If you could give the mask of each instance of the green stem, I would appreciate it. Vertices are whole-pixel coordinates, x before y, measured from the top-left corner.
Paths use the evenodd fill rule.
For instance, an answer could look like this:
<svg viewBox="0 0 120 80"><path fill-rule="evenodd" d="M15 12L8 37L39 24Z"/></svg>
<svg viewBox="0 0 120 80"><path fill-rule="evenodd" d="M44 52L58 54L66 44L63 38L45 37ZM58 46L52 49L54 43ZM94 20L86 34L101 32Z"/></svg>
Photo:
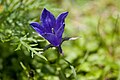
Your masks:
<svg viewBox="0 0 120 80"><path fill-rule="evenodd" d="M62 58L64 61L68 63L73 73L73 75L75 79L76 80L77 80L77 76L76 78L77 75L74 67L72 64L73 63L71 63L67 60L63 58Z"/></svg>

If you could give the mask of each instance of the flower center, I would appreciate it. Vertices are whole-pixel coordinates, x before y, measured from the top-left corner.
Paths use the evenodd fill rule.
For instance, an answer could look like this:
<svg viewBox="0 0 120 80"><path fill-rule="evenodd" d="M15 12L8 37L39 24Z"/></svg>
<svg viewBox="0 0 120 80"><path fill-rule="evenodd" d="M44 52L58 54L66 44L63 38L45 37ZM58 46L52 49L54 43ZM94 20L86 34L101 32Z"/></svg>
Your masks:
<svg viewBox="0 0 120 80"><path fill-rule="evenodd" d="M52 33L55 34L54 28L52 28Z"/></svg>

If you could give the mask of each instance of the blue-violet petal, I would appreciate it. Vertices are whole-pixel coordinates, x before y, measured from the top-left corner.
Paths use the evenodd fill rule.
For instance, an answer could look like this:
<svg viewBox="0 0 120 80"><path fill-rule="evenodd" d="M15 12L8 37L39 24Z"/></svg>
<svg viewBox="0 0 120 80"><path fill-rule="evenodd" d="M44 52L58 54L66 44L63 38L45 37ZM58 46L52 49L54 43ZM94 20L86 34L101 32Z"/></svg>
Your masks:
<svg viewBox="0 0 120 80"><path fill-rule="evenodd" d="M40 33L38 34L43 34L44 32L44 28L37 22L33 22L29 24L33 27L34 30L35 28L36 32Z"/></svg>
<svg viewBox="0 0 120 80"><path fill-rule="evenodd" d="M62 25L63 25L65 19L68 14L68 12L64 12L60 14L57 18L56 22L56 26L55 31L57 31L61 26Z"/></svg>
<svg viewBox="0 0 120 80"><path fill-rule="evenodd" d="M49 41L52 45L57 47L57 45L58 47L60 43L57 37L58 36L53 35L55 34L50 33L46 33L42 35L45 39Z"/></svg>
<svg viewBox="0 0 120 80"><path fill-rule="evenodd" d="M44 7L44 11L43 9L41 17L40 20L41 18L41 23L43 27L44 27L46 32L48 33L52 33L52 27L53 29L56 24L56 20L53 14L46 9Z"/></svg>

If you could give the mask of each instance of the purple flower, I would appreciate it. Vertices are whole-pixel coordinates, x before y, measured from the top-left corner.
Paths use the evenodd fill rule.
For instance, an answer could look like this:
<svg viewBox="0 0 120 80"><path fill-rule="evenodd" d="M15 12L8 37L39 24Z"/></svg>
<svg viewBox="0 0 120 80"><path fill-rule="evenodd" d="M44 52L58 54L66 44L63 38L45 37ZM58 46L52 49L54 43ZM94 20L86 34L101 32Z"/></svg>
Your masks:
<svg viewBox="0 0 120 80"><path fill-rule="evenodd" d="M34 22L30 23L30 24L36 31L37 32L44 38L49 41L52 46L57 47L60 53L63 53L61 47L62 39L62 35L64 31L65 23L66 22L64 22L66 17L68 14L68 12L64 12L60 14L56 19L53 14L46 9L44 7L44 10L43 10L40 18L41 22L42 23Z"/></svg>

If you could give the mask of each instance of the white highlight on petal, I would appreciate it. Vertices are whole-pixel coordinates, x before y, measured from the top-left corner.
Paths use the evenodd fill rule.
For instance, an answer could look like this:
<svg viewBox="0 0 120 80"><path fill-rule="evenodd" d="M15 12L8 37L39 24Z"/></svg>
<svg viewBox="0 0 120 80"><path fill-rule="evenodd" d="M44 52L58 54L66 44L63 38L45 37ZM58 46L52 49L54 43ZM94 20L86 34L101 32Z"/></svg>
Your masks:
<svg viewBox="0 0 120 80"><path fill-rule="evenodd" d="M68 40L75 40L79 38L80 37L73 37Z"/></svg>

